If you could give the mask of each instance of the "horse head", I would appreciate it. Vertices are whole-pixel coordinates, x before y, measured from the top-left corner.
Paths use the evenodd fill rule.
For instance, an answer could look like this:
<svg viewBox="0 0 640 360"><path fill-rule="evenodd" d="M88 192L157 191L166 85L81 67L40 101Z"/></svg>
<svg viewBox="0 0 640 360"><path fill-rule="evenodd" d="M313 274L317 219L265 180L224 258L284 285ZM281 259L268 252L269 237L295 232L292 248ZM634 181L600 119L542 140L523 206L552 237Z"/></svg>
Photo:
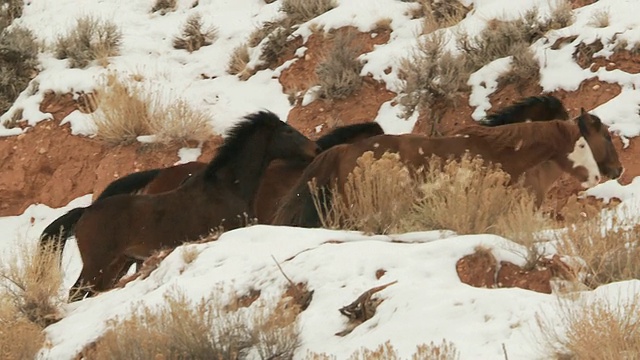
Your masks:
<svg viewBox="0 0 640 360"><path fill-rule="evenodd" d="M314 159L316 155L320 153L321 149L315 142L309 139L297 130L288 124L282 123L274 132L266 150L267 156L272 159L277 159L298 160L308 162Z"/></svg>
<svg viewBox="0 0 640 360"><path fill-rule="evenodd" d="M618 178L622 174L623 168L619 159L618 154L612 141L609 130L607 125L603 124L598 116L588 113L581 107L581 113L576 120L582 120L582 126L581 130L590 147L596 162L601 173L609 178L614 179Z"/></svg>

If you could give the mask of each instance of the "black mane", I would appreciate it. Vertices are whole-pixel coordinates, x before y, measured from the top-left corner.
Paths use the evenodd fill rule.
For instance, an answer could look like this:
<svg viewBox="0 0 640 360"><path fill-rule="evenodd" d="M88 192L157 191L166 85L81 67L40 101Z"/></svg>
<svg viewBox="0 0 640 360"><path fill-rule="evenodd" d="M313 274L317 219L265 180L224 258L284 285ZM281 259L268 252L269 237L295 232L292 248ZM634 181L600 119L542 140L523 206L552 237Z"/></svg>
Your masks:
<svg viewBox="0 0 640 360"><path fill-rule="evenodd" d="M336 145L347 143L355 137L364 133L374 135L385 134L382 128L377 122L371 122L369 123L362 123L338 127L334 129L330 132L317 139L316 142L322 152Z"/></svg>
<svg viewBox="0 0 640 360"><path fill-rule="evenodd" d="M567 120L568 114L561 101L553 95L542 95L538 96L533 96L525 98L507 107L502 109L498 112L487 116L478 122L484 126L497 126L521 122L528 120L533 120L521 115L521 113L528 108L537 105L544 106L549 109L550 112L556 116L545 120L550 120L562 118Z"/></svg>
<svg viewBox="0 0 640 360"><path fill-rule="evenodd" d="M229 130L223 143L218 149L217 154L210 162L205 170L205 179L214 179L217 171L231 162L234 161L236 157L246 145L246 141L258 130L268 128L273 129L287 125L275 114L269 111L262 111L255 113L244 116L244 120L235 125Z"/></svg>

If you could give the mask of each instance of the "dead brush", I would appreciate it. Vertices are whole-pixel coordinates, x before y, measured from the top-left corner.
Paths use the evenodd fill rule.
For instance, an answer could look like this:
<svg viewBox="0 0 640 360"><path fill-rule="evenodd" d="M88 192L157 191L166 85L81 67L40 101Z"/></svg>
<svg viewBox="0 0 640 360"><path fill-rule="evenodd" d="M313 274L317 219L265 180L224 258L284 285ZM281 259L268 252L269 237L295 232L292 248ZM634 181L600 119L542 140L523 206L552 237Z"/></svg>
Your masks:
<svg viewBox="0 0 640 360"><path fill-rule="evenodd" d="M98 60L102 66L107 66L109 57L118 55L122 39L122 34L115 24L107 20L101 20L91 17L84 16L78 19L75 26L70 32L63 36L58 37L56 42L54 52L57 59L69 59L69 65L73 68L86 68L93 60Z"/></svg>
<svg viewBox="0 0 640 360"><path fill-rule="evenodd" d="M396 226L411 209L413 203L418 195L414 180L408 169L401 162L397 154L385 153L379 160L375 159L372 152L367 152L357 160L357 166L349 176L342 195L335 185L332 188L333 200L328 208L322 208L320 198L325 195L322 190L310 184L314 202L320 216L323 227L348 229L362 231L366 233L386 234L397 230Z"/></svg>
<svg viewBox="0 0 640 360"><path fill-rule="evenodd" d="M17 26L15 26L10 29L4 29L0 35L0 113L6 113L17 98L19 94L27 88L29 83L37 73L39 47L34 36L30 30Z"/></svg>
<svg viewBox="0 0 640 360"><path fill-rule="evenodd" d="M249 48L246 43L238 46L234 49L227 66L227 72L232 75L237 75L242 80L247 80L251 71L248 67L250 60Z"/></svg>
<svg viewBox="0 0 640 360"><path fill-rule="evenodd" d="M522 44L515 47L512 57L511 65L510 69L499 77L498 81L504 84L516 84L520 89L524 86L532 81L538 82L540 75L540 65L531 49L526 44Z"/></svg>
<svg viewBox="0 0 640 360"><path fill-rule="evenodd" d="M423 33L430 33L438 29L455 25L461 21L472 8L465 7L459 0L420 0L421 7L420 11L422 16L424 17L423 28Z"/></svg>
<svg viewBox="0 0 640 360"><path fill-rule="evenodd" d="M44 344L45 336L42 331L42 327L28 320L16 306L12 298L5 293L0 293L0 358L5 359L35 359L38 353Z"/></svg>
<svg viewBox="0 0 640 360"><path fill-rule="evenodd" d="M316 66L316 73L320 87L320 96L325 99L343 99L349 96L359 89L362 85L362 79L360 75L363 65L357 58L362 50L354 42L354 33L337 33L334 38L332 47L330 51L322 61Z"/></svg>
<svg viewBox="0 0 640 360"><path fill-rule="evenodd" d="M446 160L436 157L431 158L428 165L429 171L426 171L420 181L420 197L416 202L411 212L405 216L401 223L402 231L411 231L433 229L449 229L461 234L492 233L507 236L525 235L535 227L541 226L539 222L529 223L529 219L534 218L534 197L523 187L521 182L510 184L510 176L494 164L485 164L481 158L467 155L458 161Z"/></svg>
<svg viewBox="0 0 640 360"><path fill-rule="evenodd" d="M636 359L640 351L640 320L637 316L640 312L640 295L636 294L630 297L620 295L617 301L603 298L594 299L587 301L579 299L575 302L568 299L560 299L559 308L559 315L553 314L554 319L560 318L563 326L559 325L542 314L537 314L537 322L542 331L542 337L541 341L544 348L553 358L560 359Z"/></svg>
<svg viewBox="0 0 640 360"><path fill-rule="evenodd" d="M556 236L556 246L559 254L577 259L582 265L582 282L591 288L595 288L601 285L623 280L640 279L640 225L634 225L630 226L621 222L617 215L611 219L604 215L599 214L594 217L580 221L568 227L567 232Z"/></svg>
<svg viewBox="0 0 640 360"><path fill-rule="evenodd" d="M154 12L160 11L160 15L164 15L169 12L174 11L175 11L177 4L177 0L156 0L154 5L151 10L152 14Z"/></svg>
<svg viewBox="0 0 640 360"><path fill-rule="evenodd" d="M4 0L0 2L0 30L3 30L10 25L13 21L21 16L23 11L24 5L24 0Z"/></svg>
<svg viewBox="0 0 640 360"><path fill-rule="evenodd" d="M40 248L23 246L19 248L18 253L2 266L0 274L1 297L12 305L20 318L32 323L42 329L49 325L58 321L60 317L59 310L60 305L64 302L60 292L63 276L59 265L60 259L60 252L51 245Z"/></svg>
<svg viewBox="0 0 640 360"><path fill-rule="evenodd" d="M299 341L296 319L297 312L283 302L274 306L253 304L251 308L228 312L221 302L212 297L194 304L182 293L174 291L165 295L165 306L158 309L140 308L130 318L111 322L110 327L92 347L84 352L85 357L93 359L112 359L116 358L139 359L185 359L244 359L251 351L256 351L262 359L290 358Z"/></svg>
<svg viewBox="0 0 640 360"><path fill-rule="evenodd" d="M434 113L434 107L439 103L451 104L461 92L469 88L466 83L471 72L464 57L456 55L444 50L444 38L442 34L435 33L425 37L419 44L418 48L407 57L400 60L399 78L402 82L399 101L404 109L403 114L407 118L417 110L427 113L427 117L437 123L437 117Z"/></svg>
<svg viewBox="0 0 640 360"><path fill-rule="evenodd" d="M173 47L176 49L184 49L191 53L201 48L201 47L211 45L217 36L217 29L214 27L205 28L200 14L191 14L183 27L181 36L174 38L173 43Z"/></svg>
<svg viewBox="0 0 640 360"><path fill-rule="evenodd" d="M163 103L157 102L152 108L152 115L149 127L151 133L156 136L156 141L160 143L167 144L174 143L185 144L190 141L194 141L201 142L209 139L213 135L213 131L209 123L210 115L205 112L194 107L184 99L177 98L168 103L164 102Z"/></svg>
<svg viewBox="0 0 640 360"><path fill-rule="evenodd" d="M410 360L457 360L461 357L457 349L454 344L443 339L442 342L438 344L431 342L428 344L421 344L417 346L416 350L411 356ZM349 356L348 360L398 360L403 359L398 353L390 341L388 341L372 350L363 347L355 351ZM325 354L327 353L314 353L308 352L304 359L307 360L337 360L336 356Z"/></svg>
<svg viewBox="0 0 640 360"><path fill-rule="evenodd" d="M293 33L294 29L289 26L279 26L266 36L266 40L262 46L262 52L259 59L268 67L275 65L288 47L289 37Z"/></svg>
<svg viewBox="0 0 640 360"><path fill-rule="evenodd" d="M301 24L310 20L336 7L336 3L335 0L282 0L281 10L286 13L291 22L295 24Z"/></svg>

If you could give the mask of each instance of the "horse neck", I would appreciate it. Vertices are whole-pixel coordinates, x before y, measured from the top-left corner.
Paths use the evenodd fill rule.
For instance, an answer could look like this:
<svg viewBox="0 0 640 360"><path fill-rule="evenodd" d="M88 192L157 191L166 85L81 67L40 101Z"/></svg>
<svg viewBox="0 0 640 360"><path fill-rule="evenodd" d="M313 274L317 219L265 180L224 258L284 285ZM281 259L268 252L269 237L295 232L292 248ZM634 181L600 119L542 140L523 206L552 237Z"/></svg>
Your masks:
<svg viewBox="0 0 640 360"><path fill-rule="evenodd" d="M270 160L267 154L266 147L269 142L268 136L263 133L257 133L249 139L236 156L234 160L225 165L216 172L216 178L228 184L230 188L248 204L252 204L259 185L259 183Z"/></svg>
<svg viewBox="0 0 640 360"><path fill-rule="evenodd" d="M504 168L514 175L518 176L524 172L546 161L552 161L559 165L558 160L570 153L579 137L580 133L576 125L561 121L552 121L550 122L537 122L512 125L520 128L513 128L513 130L519 132L518 136L511 136L507 142L503 140L501 149L499 149L496 155L496 162L500 162ZM514 155L518 154L518 161L514 161ZM500 128L493 128L500 132ZM492 139L488 139L490 143Z"/></svg>

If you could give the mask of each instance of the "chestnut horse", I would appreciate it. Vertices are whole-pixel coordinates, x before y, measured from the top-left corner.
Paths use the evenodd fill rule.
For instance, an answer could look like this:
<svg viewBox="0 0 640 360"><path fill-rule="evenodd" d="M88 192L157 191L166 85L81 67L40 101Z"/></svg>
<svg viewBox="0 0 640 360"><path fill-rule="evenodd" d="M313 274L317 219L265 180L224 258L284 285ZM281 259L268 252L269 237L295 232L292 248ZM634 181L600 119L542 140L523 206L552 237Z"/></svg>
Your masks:
<svg viewBox="0 0 640 360"><path fill-rule="evenodd" d="M110 183L97 198L94 203L112 196L120 194L156 194L175 189L194 174L206 168L207 164L202 162L191 162L160 169L152 169L129 174ZM289 159L277 159L270 162L261 179L256 196L254 210L256 217L260 223L271 223L273 217L281 199L294 184L309 162L296 161ZM377 122L348 125L336 128L316 140L318 147L323 151L335 145L357 141L372 136L383 134L383 130ZM69 211L55 220L45 228L40 237L41 245L51 242L56 243L56 238L62 238L67 239L75 233L75 225L85 211L86 207L79 207Z"/></svg>
<svg viewBox="0 0 640 360"><path fill-rule="evenodd" d="M385 152L398 153L402 161L411 168L416 169L427 166L431 155L447 158L459 158L468 151L473 155L480 155L485 161L501 164L503 170L509 174L514 181L526 171L545 161L553 161L562 169L576 177L586 186L594 186L601 178L592 153L586 138L602 137L601 133L595 130L593 123L586 123L582 117L575 123L559 120L544 122L527 122L494 127L470 126L462 131L463 135L435 138L412 134L398 135L382 135L363 140L354 144L337 146L322 153L308 166L294 188L287 194L275 217L274 224L310 227L320 227L321 223L308 182L315 178L320 194L324 194L319 200L320 209L330 209L331 187L335 183L342 192L348 176L356 166L356 160L367 151L372 151L377 159Z"/></svg>
<svg viewBox="0 0 640 360"><path fill-rule="evenodd" d="M611 179L616 179L622 174L623 168L620 162L617 151L614 146L607 125L603 124L599 117L586 112L582 107L581 114L572 120L576 122L581 119L590 124L592 129L600 133L602 135L587 138L588 141L601 174ZM555 162L547 161L531 169L525 173L525 179L524 183L532 192L536 199L536 205L539 207L542 203L549 189L558 178L562 175L563 171ZM525 101L521 101L516 104L505 109L492 117L488 117L478 123L485 126L495 126L527 121L545 121L550 120L543 117L530 118L519 116L506 117L499 114L507 113L512 109L516 108ZM552 105L554 109L558 109L557 104L564 109L559 99L553 98L555 100Z"/></svg>
<svg viewBox="0 0 640 360"><path fill-rule="evenodd" d="M245 225L246 217L251 215L252 202L259 184L259 180L270 161L274 159L289 159L299 161L310 161L320 152L317 145L271 112L258 112L248 116L241 122L232 128L217 154L207 166L174 190L152 195L140 195L124 194L108 197L87 207L76 225L76 238L83 264L80 276L73 288L90 288L92 293L111 289L124 270L138 260L144 260L156 250L175 247L185 242L196 240L222 226L227 230ZM84 290L76 292L72 290L72 301L82 297L90 291Z"/></svg>

